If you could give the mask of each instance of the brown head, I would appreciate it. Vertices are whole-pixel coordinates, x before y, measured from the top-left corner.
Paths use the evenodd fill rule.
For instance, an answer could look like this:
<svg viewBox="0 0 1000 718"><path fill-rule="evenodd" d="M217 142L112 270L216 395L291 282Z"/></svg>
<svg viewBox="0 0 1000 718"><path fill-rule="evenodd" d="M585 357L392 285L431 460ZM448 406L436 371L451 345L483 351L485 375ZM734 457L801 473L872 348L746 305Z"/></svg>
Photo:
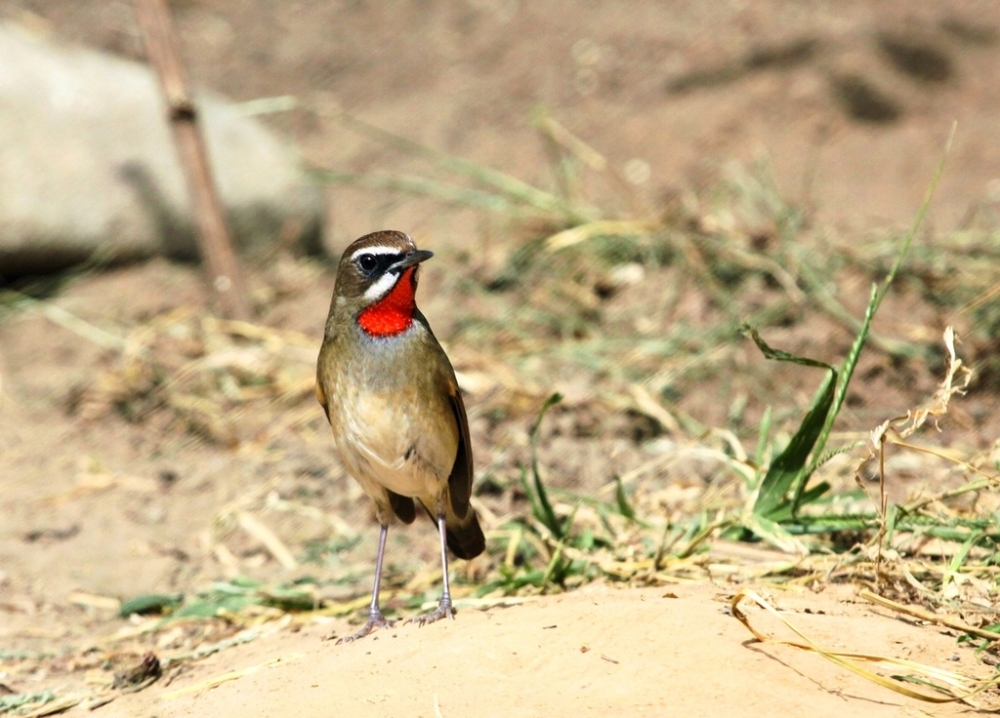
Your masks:
<svg viewBox="0 0 1000 718"><path fill-rule="evenodd" d="M417 249L412 239L404 233L396 231L380 231L363 236L351 244L344 252L340 261L327 326L327 335L331 333L335 322L354 321L371 336L391 336L405 331L412 323L416 309L415 298L418 264L432 256L432 252Z"/></svg>

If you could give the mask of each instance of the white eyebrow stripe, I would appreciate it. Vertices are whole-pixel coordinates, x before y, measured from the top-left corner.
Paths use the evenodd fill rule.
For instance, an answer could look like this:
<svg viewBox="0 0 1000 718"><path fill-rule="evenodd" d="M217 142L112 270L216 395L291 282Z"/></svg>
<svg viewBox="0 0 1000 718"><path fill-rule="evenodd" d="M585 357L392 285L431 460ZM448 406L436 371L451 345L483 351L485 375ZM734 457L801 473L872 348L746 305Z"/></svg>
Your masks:
<svg viewBox="0 0 1000 718"><path fill-rule="evenodd" d="M382 245L374 245L356 250L351 256L352 261L358 257L365 254L379 255L396 254L405 254L406 252L397 247L393 247Z"/></svg>
<svg viewBox="0 0 1000 718"><path fill-rule="evenodd" d="M381 298L389 292L400 278L401 275L391 272L386 272L366 290L363 296L367 301L374 302Z"/></svg>

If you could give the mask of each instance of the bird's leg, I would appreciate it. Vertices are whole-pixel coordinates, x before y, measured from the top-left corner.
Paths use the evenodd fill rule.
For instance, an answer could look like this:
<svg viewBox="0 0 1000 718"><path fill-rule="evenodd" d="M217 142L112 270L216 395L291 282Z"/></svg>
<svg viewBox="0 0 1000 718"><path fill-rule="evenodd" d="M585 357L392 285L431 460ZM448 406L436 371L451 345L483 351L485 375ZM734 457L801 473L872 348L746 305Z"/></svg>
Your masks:
<svg viewBox="0 0 1000 718"><path fill-rule="evenodd" d="M368 635L374 628L391 627L394 623L384 617L379 606L379 599L380 585L388 526L382 523L380 530L374 582L368 620L364 626L356 633L351 636L339 638L338 643L355 641Z"/></svg>
<svg viewBox="0 0 1000 718"><path fill-rule="evenodd" d="M447 549L445 517L443 513L438 515L438 519L443 577L443 593L437 609L432 613L414 620L417 624L421 626L446 618L454 619L454 613L450 590Z"/></svg>

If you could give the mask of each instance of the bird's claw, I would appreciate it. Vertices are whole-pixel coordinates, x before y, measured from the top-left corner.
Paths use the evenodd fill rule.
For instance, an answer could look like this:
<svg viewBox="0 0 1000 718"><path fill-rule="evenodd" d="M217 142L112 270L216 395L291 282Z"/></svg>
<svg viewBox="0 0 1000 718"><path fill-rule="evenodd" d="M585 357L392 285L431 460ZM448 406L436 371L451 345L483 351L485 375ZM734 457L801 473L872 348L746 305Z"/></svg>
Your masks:
<svg viewBox="0 0 1000 718"><path fill-rule="evenodd" d="M349 643L365 637L376 628L391 628L395 622L384 617L380 611L371 613L366 623L359 631L352 635L339 638L336 642L337 645L344 643Z"/></svg>
<svg viewBox="0 0 1000 718"><path fill-rule="evenodd" d="M407 622L416 624L419 626L423 626L446 618L454 620L455 614L451 601L442 600L437 609L433 612L424 616L412 618Z"/></svg>

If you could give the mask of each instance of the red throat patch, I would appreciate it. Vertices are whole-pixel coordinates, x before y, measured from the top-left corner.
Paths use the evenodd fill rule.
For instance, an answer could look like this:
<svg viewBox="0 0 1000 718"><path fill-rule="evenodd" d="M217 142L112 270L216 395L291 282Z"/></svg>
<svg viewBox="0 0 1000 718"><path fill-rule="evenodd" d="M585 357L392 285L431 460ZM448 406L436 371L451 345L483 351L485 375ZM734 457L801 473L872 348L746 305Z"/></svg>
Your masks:
<svg viewBox="0 0 1000 718"><path fill-rule="evenodd" d="M405 331L412 325L415 308L415 296L416 284L414 275L417 268L415 266L405 269L391 291L377 303L364 309L358 316L358 324L369 335L375 337L383 337L396 335Z"/></svg>

